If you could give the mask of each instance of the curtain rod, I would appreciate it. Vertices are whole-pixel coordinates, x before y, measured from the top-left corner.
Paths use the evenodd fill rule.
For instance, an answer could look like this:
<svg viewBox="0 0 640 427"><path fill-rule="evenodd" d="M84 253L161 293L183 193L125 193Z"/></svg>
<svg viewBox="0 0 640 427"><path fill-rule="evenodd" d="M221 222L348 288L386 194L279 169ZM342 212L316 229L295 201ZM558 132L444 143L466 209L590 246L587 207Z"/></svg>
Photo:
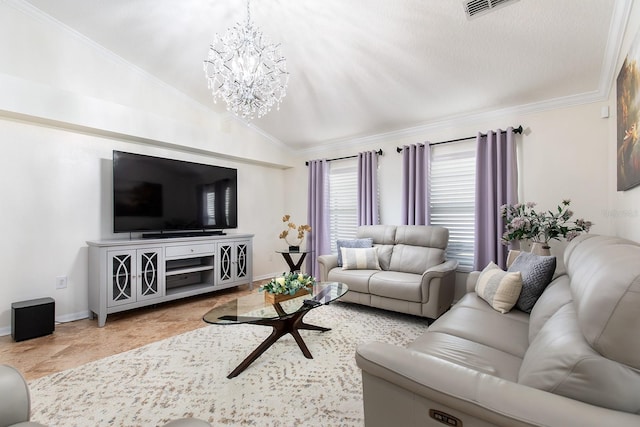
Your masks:
<svg viewBox="0 0 640 427"><path fill-rule="evenodd" d="M433 143L429 143L428 145L430 146L449 143L457 142L472 139L474 139L478 136L469 136L471 137L467 137L450 140ZM519 127L513 129L513 133L520 134L524 131L522 125L517 126ZM397 147L396 150L399 154L403 151L403 147ZM486 136L486 134L479 134L482 136ZM502 131L503 134L507 131Z"/></svg>
<svg viewBox="0 0 640 427"><path fill-rule="evenodd" d="M353 156L348 156L330 159L325 160L328 161L326 162L341 160L358 157L358 155L351 155ZM383 151L384 150L380 149L374 152L378 155L383 155ZM305 164L307 167L310 161L306 161Z"/></svg>

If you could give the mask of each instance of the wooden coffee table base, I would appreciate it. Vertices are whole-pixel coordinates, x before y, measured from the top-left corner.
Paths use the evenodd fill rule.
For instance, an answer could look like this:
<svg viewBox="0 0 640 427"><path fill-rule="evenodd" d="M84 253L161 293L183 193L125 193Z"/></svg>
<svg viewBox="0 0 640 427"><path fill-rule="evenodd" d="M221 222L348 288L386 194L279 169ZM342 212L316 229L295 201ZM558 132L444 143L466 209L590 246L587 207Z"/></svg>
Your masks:
<svg viewBox="0 0 640 427"><path fill-rule="evenodd" d="M241 373L280 338L287 334L291 334L295 340L305 357L309 359L314 358L311 354L299 333L298 330L312 330L325 332L331 329L323 327L308 324L303 321L303 317L311 310L302 310L287 316L278 303L273 305L278 313L285 317L274 319L262 319L250 322L252 324L270 326L274 327L272 333L226 377L230 379L236 377Z"/></svg>

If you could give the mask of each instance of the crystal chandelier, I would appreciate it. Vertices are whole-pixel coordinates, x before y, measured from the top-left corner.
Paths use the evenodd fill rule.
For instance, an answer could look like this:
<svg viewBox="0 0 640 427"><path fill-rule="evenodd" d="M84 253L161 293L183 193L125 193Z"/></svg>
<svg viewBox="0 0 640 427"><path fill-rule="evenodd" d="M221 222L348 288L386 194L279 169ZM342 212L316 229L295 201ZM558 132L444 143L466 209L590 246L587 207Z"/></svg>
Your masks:
<svg viewBox="0 0 640 427"><path fill-rule="evenodd" d="M261 117L270 111L274 104L279 109L280 103L286 94L289 74L286 70L286 61L280 52L280 44L271 44L269 39L257 28L251 24L249 2L247 4L247 19L244 26L238 23L222 36L216 34L215 40L210 46L208 58L204 60L204 68L209 87L216 103L218 97L226 102L228 110L245 120Z"/></svg>

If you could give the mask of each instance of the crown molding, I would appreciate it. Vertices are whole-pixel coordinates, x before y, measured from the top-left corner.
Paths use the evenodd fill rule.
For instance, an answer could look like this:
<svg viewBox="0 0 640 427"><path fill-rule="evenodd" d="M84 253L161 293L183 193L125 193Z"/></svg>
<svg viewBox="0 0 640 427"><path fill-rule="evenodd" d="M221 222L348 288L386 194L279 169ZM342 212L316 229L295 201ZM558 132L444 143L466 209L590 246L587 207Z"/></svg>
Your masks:
<svg viewBox="0 0 640 427"><path fill-rule="evenodd" d="M604 94L599 90L590 92L547 100L540 102L527 104L484 112L476 112L446 117L424 123L416 126L388 132L365 136L343 138L325 142L318 146L299 150L299 154L308 154L352 146L359 146L368 144L385 143L395 140L412 137L421 137L436 130L468 125L477 122L484 122L512 115L523 115L553 110L604 101L608 100L608 94Z"/></svg>
<svg viewBox="0 0 640 427"><path fill-rule="evenodd" d="M609 33L603 61L603 71L601 75L599 90L607 99L609 97L610 91L614 84L618 70L618 59L620 58L623 41L633 3L633 0L620 0L616 1L609 29Z"/></svg>

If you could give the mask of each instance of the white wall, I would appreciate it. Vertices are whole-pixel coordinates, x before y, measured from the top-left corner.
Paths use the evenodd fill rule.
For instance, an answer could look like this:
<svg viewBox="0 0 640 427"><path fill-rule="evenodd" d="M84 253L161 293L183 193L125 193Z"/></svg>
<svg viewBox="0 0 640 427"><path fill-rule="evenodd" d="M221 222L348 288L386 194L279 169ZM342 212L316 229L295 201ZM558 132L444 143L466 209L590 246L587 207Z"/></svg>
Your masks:
<svg viewBox="0 0 640 427"><path fill-rule="evenodd" d="M214 113L78 35L63 28L29 9L16 8L14 3L0 2L0 139L1 143L0 178L2 242L0 256L4 279L0 292L0 334L10 333L11 302L50 296L56 300L56 318L59 322L87 316L87 241L114 237L112 232L111 165L112 149L238 168L239 232L254 234L254 278L269 277L287 267L285 263L275 252L281 242L277 239L286 194L285 171L292 158L286 147L235 121ZM68 288L55 290L56 276L68 276Z"/></svg>

